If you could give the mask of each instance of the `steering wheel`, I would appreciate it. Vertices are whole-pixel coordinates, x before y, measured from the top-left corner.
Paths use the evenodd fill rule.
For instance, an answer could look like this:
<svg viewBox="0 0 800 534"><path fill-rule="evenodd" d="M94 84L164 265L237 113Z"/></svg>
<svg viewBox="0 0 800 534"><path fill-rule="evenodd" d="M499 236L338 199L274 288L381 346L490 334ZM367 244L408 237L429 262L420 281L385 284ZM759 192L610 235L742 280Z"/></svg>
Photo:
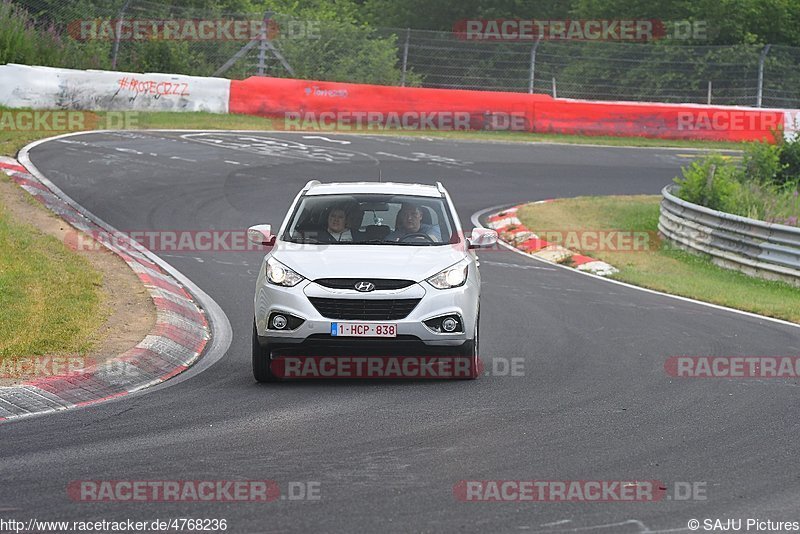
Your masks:
<svg viewBox="0 0 800 534"><path fill-rule="evenodd" d="M410 238L423 238L427 240L428 242L433 243L435 242L433 238L429 235L426 233L419 232L415 233L411 233L404 236L399 240L401 241L405 241L409 239Z"/></svg>

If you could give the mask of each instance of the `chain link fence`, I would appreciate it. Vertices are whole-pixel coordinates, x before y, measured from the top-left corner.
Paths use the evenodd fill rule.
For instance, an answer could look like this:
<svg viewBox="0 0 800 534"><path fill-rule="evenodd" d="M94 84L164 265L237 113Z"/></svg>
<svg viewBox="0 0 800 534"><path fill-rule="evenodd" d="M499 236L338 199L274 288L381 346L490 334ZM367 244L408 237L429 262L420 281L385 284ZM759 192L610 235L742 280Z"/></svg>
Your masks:
<svg viewBox="0 0 800 534"><path fill-rule="evenodd" d="M643 101L800 108L800 48L767 45L701 46L673 42L633 43L569 41L513 42L466 41L449 32L391 28L371 28L346 22L305 20L276 13L229 13L145 0L110 0L99 7L89 0L3 0L7 9L24 8L39 39L40 57L30 52L31 59L0 50L0 62L33 62L73 68L112 69L135 72L161 72L240 79L255 75L426 87L542 93L565 98ZM209 39L118 38L119 21L234 21L263 23L263 33L236 39L224 35ZM82 22L89 28L94 20L97 36L76 36Z"/></svg>
<svg viewBox="0 0 800 534"><path fill-rule="evenodd" d="M800 48L756 45L724 46L696 46L662 43L587 42L583 41L499 42L465 41L448 32L389 29L381 29L380 34L397 36L401 66L416 75L426 87L543 93L565 98L609 100L655 101L662 102L787 107L796 107L800 101Z"/></svg>

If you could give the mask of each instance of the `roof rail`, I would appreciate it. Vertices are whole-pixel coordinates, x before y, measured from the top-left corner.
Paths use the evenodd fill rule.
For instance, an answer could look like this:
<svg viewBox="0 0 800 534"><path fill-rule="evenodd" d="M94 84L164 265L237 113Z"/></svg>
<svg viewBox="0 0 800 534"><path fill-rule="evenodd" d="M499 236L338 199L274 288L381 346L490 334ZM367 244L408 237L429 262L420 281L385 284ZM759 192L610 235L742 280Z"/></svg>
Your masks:
<svg viewBox="0 0 800 534"><path fill-rule="evenodd" d="M309 181L308 181L306 185L303 188L303 190L307 190L312 187L318 185L322 183L318 180L314 179Z"/></svg>

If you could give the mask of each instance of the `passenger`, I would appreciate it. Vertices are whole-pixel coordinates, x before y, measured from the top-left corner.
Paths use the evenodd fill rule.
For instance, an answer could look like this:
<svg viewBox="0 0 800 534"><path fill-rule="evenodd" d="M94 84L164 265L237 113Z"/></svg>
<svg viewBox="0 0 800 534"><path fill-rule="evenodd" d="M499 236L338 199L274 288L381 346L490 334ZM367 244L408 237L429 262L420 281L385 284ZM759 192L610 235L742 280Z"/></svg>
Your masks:
<svg viewBox="0 0 800 534"><path fill-rule="evenodd" d="M319 242L351 242L353 239L351 231L347 227L347 218L345 209L337 206L330 209L327 219L327 226L326 230L320 232L318 238Z"/></svg>

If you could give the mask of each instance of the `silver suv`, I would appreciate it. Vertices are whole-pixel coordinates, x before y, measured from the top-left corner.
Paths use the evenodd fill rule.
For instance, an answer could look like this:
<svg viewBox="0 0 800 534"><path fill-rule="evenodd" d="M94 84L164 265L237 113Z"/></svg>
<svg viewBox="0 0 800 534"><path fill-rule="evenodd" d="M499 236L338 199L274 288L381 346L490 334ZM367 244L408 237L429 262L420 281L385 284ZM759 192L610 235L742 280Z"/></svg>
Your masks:
<svg viewBox="0 0 800 534"><path fill-rule="evenodd" d="M476 378L480 372L479 346L480 278L474 249L493 246L498 238L494 230L476 229L465 239L452 201L440 182L433 186L416 184L360 182L323 184L313 179L298 193L277 233L273 233L270 225L258 225L247 229L250 241L272 247L264 259L256 282L252 351L253 371L256 381L263 382L287 376L275 365L285 358L326 355L330 359L359 355L385 358L387 354L429 354L461 362L466 372L460 378Z"/></svg>

